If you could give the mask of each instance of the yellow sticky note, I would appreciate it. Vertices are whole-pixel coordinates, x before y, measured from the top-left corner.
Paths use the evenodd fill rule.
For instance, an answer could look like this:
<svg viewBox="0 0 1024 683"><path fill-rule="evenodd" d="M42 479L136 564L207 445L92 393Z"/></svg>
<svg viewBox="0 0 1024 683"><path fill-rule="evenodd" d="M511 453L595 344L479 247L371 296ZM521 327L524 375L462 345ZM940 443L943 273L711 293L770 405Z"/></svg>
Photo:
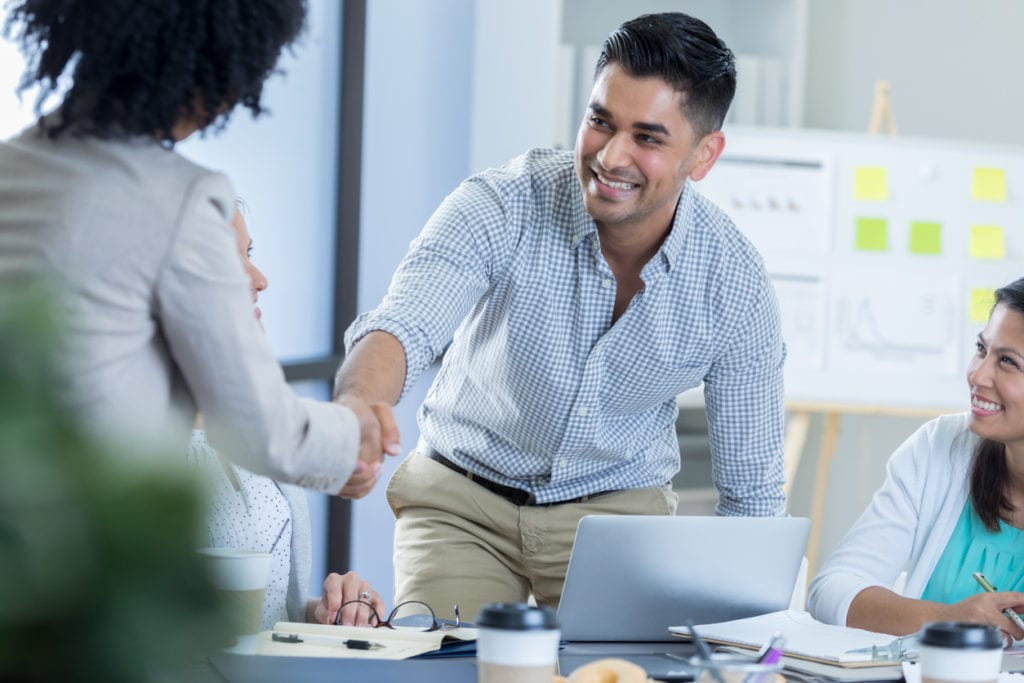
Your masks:
<svg viewBox="0 0 1024 683"><path fill-rule="evenodd" d="M983 323L987 321L995 301L995 289L971 289L970 293L969 308L969 318L971 322Z"/></svg>
<svg viewBox="0 0 1024 683"><path fill-rule="evenodd" d="M864 251L884 251L888 249L887 232L887 220L883 218L875 218L857 217L856 222L856 249Z"/></svg>
<svg viewBox="0 0 1024 683"><path fill-rule="evenodd" d="M1002 259L1006 258L1006 248L1002 227L990 225L973 225L970 230L970 244L969 253L972 258L989 260Z"/></svg>
<svg viewBox="0 0 1024 683"><path fill-rule="evenodd" d="M941 224L934 222L913 221L910 226L910 252L914 254L941 254Z"/></svg>
<svg viewBox="0 0 1024 683"><path fill-rule="evenodd" d="M854 198L859 201L887 201L889 197L887 178L887 169L883 167L856 167L855 172L855 179Z"/></svg>
<svg viewBox="0 0 1024 683"><path fill-rule="evenodd" d="M1007 197L1006 190L1006 176L1004 168L976 167L974 170L972 186L972 198L977 201L1005 202Z"/></svg>

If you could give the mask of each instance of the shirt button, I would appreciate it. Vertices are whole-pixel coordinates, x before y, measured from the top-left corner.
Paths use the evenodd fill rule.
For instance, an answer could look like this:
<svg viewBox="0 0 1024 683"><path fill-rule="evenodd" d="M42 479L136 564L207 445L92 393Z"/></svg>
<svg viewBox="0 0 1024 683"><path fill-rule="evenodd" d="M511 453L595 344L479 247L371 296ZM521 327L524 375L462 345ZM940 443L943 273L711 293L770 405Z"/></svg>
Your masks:
<svg viewBox="0 0 1024 683"><path fill-rule="evenodd" d="M581 406L578 410L578 415L582 417L582 416L586 416L588 414L588 410L586 406Z"/></svg>
<svg viewBox="0 0 1024 683"><path fill-rule="evenodd" d="M563 468L568 466L568 461L566 458L562 458L559 462L559 466Z"/></svg>
<svg viewBox="0 0 1024 683"><path fill-rule="evenodd" d="M609 279L603 279L601 285L603 288L608 289L612 286L612 281Z"/></svg>

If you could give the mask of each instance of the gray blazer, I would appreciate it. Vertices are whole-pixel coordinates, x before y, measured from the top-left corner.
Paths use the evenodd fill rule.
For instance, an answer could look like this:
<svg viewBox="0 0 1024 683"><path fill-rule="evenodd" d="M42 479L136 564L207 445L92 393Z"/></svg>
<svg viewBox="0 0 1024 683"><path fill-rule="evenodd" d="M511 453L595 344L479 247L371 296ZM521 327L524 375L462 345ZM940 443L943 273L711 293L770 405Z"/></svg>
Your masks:
<svg viewBox="0 0 1024 683"><path fill-rule="evenodd" d="M65 134L52 141L35 126L0 144L0 287L16 287L26 274L46 274L57 282L67 326L63 361L70 404L98 431L125 433L132 439L157 439L166 451L181 453L188 441L192 418L197 410L204 414L210 441L225 456L252 471L312 489L336 493L348 479L355 465L359 441L358 423L352 411L339 405L298 399L290 389L253 316L248 280L243 270L229 221L234 209L234 191L225 176L205 170L147 137L119 142Z"/></svg>

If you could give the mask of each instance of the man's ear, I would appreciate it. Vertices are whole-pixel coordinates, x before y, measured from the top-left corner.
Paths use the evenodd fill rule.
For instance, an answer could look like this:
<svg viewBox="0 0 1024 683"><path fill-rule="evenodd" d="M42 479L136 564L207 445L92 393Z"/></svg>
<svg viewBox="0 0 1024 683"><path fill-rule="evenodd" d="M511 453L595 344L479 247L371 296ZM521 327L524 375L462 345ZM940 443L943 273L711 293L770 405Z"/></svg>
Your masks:
<svg viewBox="0 0 1024 683"><path fill-rule="evenodd" d="M704 178L719 158L725 147L725 137L722 131L718 130L708 134L699 142L696 157L696 161L689 174L690 179L696 182Z"/></svg>

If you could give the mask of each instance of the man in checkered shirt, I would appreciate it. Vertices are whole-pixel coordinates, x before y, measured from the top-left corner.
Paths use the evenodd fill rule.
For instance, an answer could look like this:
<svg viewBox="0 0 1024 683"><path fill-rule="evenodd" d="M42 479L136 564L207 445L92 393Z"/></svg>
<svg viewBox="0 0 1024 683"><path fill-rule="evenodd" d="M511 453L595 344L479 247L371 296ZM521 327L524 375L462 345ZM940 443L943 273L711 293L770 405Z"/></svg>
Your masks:
<svg viewBox="0 0 1024 683"><path fill-rule="evenodd" d="M721 125L736 88L733 54L705 23L680 13L643 16L624 24L604 42L591 97L573 152L537 149L464 181L438 208L403 260L381 305L357 318L346 334L348 355L338 375L337 394L395 403L442 353L444 362L417 416L422 437L415 451L397 468L386 493L396 516L395 554L396 602L417 598L439 608L457 602L469 619L488 601L525 601L531 593L539 604L557 606L577 522L585 514L674 514L677 501L669 482L681 465L675 427L676 395L703 382L719 515L783 515L783 352L777 301L759 255L724 213L691 186L709 172L725 146ZM368 467L363 477L379 477L379 467Z"/></svg>

